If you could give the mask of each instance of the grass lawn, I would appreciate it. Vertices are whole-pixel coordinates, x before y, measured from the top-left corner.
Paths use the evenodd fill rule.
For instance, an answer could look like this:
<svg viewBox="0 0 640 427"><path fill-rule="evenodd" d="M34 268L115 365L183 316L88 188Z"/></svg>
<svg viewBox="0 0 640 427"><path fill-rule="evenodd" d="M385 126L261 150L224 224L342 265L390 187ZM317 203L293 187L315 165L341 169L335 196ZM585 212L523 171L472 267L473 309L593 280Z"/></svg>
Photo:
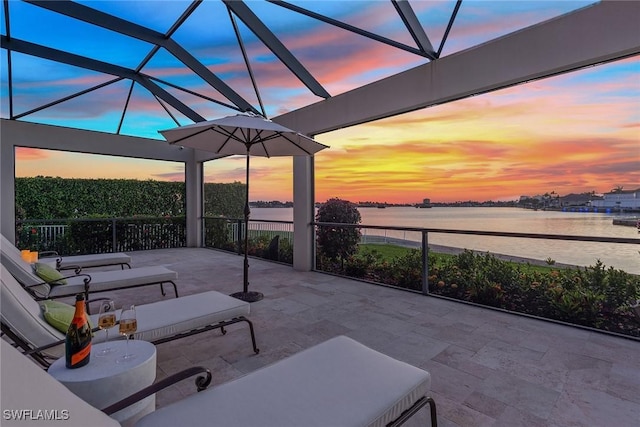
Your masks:
<svg viewBox="0 0 640 427"><path fill-rule="evenodd" d="M391 260L394 258L401 257L416 249L390 244L359 244L356 256L370 253L374 251L382 255L383 260ZM519 266L525 272L529 273L533 272L548 273L553 270L557 270L563 267L533 265L525 263L513 262L509 262ZM456 255L439 253L431 251L436 258L436 264L450 259Z"/></svg>

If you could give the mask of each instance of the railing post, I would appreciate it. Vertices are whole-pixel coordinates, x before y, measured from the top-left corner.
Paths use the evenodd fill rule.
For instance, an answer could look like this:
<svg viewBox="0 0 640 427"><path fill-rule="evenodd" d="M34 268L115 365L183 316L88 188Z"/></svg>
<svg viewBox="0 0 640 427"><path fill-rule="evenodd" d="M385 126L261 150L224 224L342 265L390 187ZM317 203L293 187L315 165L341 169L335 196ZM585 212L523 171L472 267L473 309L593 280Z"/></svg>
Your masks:
<svg viewBox="0 0 640 427"><path fill-rule="evenodd" d="M429 267L428 254L429 250L428 245L428 231L422 231L422 292L425 296L429 294L429 283L428 279L429 275Z"/></svg>
<svg viewBox="0 0 640 427"><path fill-rule="evenodd" d="M114 217L112 220L112 253L118 252L116 250L116 242L117 238L116 233L116 220Z"/></svg>
<svg viewBox="0 0 640 427"><path fill-rule="evenodd" d="M207 222L205 217L204 216L200 218L201 224L201 247L207 247L206 236L206 232ZM186 229L186 224L185 227Z"/></svg>

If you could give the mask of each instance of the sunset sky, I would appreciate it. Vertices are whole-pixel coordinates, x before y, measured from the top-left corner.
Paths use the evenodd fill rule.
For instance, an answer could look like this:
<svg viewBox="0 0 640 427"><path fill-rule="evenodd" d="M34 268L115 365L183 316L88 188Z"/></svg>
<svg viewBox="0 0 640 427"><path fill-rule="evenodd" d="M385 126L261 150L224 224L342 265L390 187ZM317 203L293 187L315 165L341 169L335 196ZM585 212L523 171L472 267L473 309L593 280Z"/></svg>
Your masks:
<svg viewBox="0 0 640 427"><path fill-rule="evenodd" d="M591 191L606 192L620 185L628 189L640 188L640 57L635 57L403 115L316 136L317 140L332 147L316 155L316 200L323 201L334 196L350 200L413 204L427 197L436 202L467 200L506 200L553 191L562 194ZM266 11L263 19L332 95L424 63L424 59L353 35L347 36L325 25L312 26L287 14L281 20ZM442 55L447 55L591 3L587 1L486 2L465 0ZM27 149L17 150L16 176L46 176L183 180L183 164ZM16 114L113 78L17 54L13 54ZM112 132L119 122L129 85L119 83L23 118L31 121ZM258 60L255 69L268 117L317 101L245 28L248 51ZM409 43L388 2L368 2L363 12L363 2L295 2L370 30L376 29ZM292 200L292 160L288 158L251 158L251 200ZM233 87L250 101L255 100L236 56L232 57L224 43L212 47L192 41L199 15L194 14L193 23L176 32L175 40L196 52L200 48L203 62L208 53L218 60L209 67L219 73L227 73ZM123 133L162 140L156 131L176 126L152 98L138 87L133 92L131 107L123 124ZM165 10L148 23L143 9L127 10L122 2L88 2L81 3L113 13L126 10L126 18L163 32L184 8L185 2L167 1ZM411 2L435 47L439 44L454 1L416 2ZM244 181L245 158L234 157L206 163L205 174L209 182ZM183 83L192 78L166 57L157 57L144 72ZM187 104L209 119L234 113L194 98ZM120 65L134 68L149 49L132 44L125 55L119 50ZM12 35L44 44L41 32L12 23ZM6 55L2 50L2 116L8 118ZM96 50L84 40L73 46L76 54L88 55ZM213 12L220 2L204 2L204 13ZM30 5L23 6L30 15L43 12ZM63 30L57 36L61 43L72 37ZM260 2L255 8L260 12L274 6ZM191 123L181 116L181 124Z"/></svg>

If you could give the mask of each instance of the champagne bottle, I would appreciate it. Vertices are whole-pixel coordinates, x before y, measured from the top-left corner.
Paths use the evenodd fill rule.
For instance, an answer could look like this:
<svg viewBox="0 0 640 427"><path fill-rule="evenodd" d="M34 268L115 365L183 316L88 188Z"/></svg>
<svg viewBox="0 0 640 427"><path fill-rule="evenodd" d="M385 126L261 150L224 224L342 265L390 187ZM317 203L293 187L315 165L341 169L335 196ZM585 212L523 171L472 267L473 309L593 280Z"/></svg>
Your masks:
<svg viewBox="0 0 640 427"><path fill-rule="evenodd" d="M75 312L71 323L66 333L65 346L65 353L66 367L70 369L78 368L86 365L90 359L92 333L87 317L85 309L84 294L78 294L76 297Z"/></svg>

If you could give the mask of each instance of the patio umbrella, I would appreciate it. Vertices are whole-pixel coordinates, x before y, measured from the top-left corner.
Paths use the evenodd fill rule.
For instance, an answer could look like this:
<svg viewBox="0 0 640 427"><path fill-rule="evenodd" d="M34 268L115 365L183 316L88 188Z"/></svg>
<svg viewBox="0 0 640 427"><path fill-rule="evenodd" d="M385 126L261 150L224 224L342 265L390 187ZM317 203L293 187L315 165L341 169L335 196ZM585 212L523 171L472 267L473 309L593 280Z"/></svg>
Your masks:
<svg viewBox="0 0 640 427"><path fill-rule="evenodd" d="M223 155L246 155L246 184L247 188L244 211L245 232L244 239L244 282L243 291L231 295L237 298L251 302L258 301L263 298L263 293L248 290L248 225L250 213L249 202L249 172L250 156L270 157L275 156L308 156L328 147L317 142L313 139L273 122L261 116L248 113L244 113L231 116L197 123L167 130L159 131L169 143L211 152Z"/></svg>

